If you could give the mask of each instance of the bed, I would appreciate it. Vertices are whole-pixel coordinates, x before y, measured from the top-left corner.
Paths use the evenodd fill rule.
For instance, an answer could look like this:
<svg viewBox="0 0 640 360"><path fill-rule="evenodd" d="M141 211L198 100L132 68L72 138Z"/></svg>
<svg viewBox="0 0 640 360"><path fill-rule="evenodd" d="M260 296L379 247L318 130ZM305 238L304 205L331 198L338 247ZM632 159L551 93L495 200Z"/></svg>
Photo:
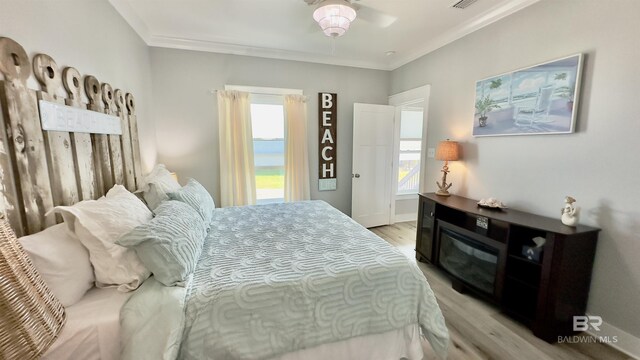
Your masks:
<svg viewBox="0 0 640 360"><path fill-rule="evenodd" d="M185 359L235 359L306 358L291 354L302 350L368 336L384 334L382 338L410 339L397 358L420 359L418 328L429 341L436 353L445 356L448 340L448 333L434 295L420 270L396 249L323 201L304 202L215 209L210 231L191 281L183 288L169 288L157 285L152 280L141 287L125 307L123 313L136 313L151 306L152 298L172 299L150 313L184 313L184 317L177 318L170 324L163 320L156 326L148 326L148 318L123 319L123 338L135 339L123 344L127 358L135 358L159 345L158 354L180 348L179 357ZM144 339L157 339L156 331L167 333L167 328L184 327L182 336L166 337L168 343L149 342ZM374 343L364 337L363 344Z"/></svg>
<svg viewBox="0 0 640 360"><path fill-rule="evenodd" d="M355 360L422 359L426 339L437 354L444 358L448 342L448 332L433 294L418 267L392 246L323 201L302 202L216 209L195 270L184 286L165 286L151 276L134 292L121 292L116 288L92 288L76 303L66 308L67 321L58 338L44 355L44 359L253 359L294 360L346 359Z"/></svg>
<svg viewBox="0 0 640 360"><path fill-rule="evenodd" d="M92 256L87 268L94 270L96 286L116 284L114 288L82 290L80 300L65 308L66 323L44 356L48 359L72 358L175 359L390 359L422 359L422 340L427 340L437 355L445 357L449 340L444 320L433 293L419 268L396 249L325 202L308 201L293 203L224 208L208 211L207 232L199 246L186 255L195 258L186 278L169 286L161 280L160 272L146 270L138 258L120 249L112 253L122 255L123 263L93 261L93 249L80 240ZM80 73L71 67L60 72L52 58L42 54L35 56L33 70L43 89L36 91L26 87L31 68L26 51L11 39L0 38L0 70L6 79L0 82L5 127L0 128L0 163L6 172L1 178L2 212L18 235L36 234L60 222L64 218L50 211L63 205L76 206L80 200L105 199L114 188L137 204L120 206L121 210L135 206L143 208L144 216L104 216L100 219L113 226L131 223L131 228L156 218L142 202L129 192L144 187L145 177L141 170L133 96L99 82L92 76L85 76L85 91L90 103L84 105L80 99ZM120 117L123 133L105 135L41 130L37 99L64 102L56 93L63 82L68 95L64 101L69 105ZM126 276L130 271L139 270L133 281L102 281L98 274L99 268L108 277ZM64 217L71 230L85 228ZM113 238L108 247L118 243Z"/></svg>

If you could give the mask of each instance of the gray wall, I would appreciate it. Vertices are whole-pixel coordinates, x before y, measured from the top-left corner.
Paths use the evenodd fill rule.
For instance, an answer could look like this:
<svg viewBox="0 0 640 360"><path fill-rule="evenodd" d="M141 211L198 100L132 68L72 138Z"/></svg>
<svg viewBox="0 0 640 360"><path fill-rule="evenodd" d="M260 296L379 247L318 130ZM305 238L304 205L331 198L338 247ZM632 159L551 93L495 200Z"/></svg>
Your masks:
<svg viewBox="0 0 640 360"><path fill-rule="evenodd" d="M136 100L139 125L140 141L144 168L149 169L154 164L156 155L155 140L155 131L150 116L151 96L151 79L149 49L142 40L106 0L39 1L0 0L0 36L12 38L23 46L31 58L38 53L44 53L50 55L60 67L73 66L83 75L95 75L100 82L107 82L116 87L133 94ZM30 83L32 88L39 89L35 79L31 78ZM62 88L61 95L65 95Z"/></svg>
<svg viewBox="0 0 640 360"><path fill-rule="evenodd" d="M603 317L605 321L635 336L640 337L640 317L638 313L640 301L640 194L638 182L640 175L640 150L638 139L640 135L640 73L638 66L640 56L638 15L640 11L640 2L619 0L611 1L545 0L393 71L391 93L397 93L427 83L432 85L429 112L428 147L435 147L440 140L450 138L463 142L463 160L452 165L453 193L475 198L494 196L504 201L511 207L558 218L565 194L574 196L582 208L581 222L602 228L595 262L588 312ZM475 81L493 75L580 52L586 56L576 134L564 135L474 138L471 133L474 110ZM426 188L434 190L442 163L427 158Z"/></svg>
<svg viewBox="0 0 640 360"><path fill-rule="evenodd" d="M395 209L395 214L396 216L405 218L410 216L417 217L418 203L417 194L416 197L415 199L408 199L396 200Z"/></svg>
<svg viewBox="0 0 640 360"><path fill-rule="evenodd" d="M352 126L353 102L384 104L388 102L390 72L300 62L157 48L151 48L154 97L154 110L153 114L157 129L158 161L165 164L182 178L193 177L202 183L219 200L219 155L217 109L217 102L214 94L208 92L212 89L224 89L224 84L302 89L310 99L308 107L311 198L324 200L350 215L351 205ZM318 140L318 92L333 92L338 94L338 116L337 157L338 191L317 192L318 160L317 156Z"/></svg>

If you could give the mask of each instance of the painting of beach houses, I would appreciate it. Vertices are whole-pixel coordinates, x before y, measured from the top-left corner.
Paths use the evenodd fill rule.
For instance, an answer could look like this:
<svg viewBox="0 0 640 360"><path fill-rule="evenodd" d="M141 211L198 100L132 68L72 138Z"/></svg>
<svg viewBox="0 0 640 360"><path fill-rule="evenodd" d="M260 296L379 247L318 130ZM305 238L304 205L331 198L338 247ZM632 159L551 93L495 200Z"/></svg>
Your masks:
<svg viewBox="0 0 640 360"><path fill-rule="evenodd" d="M574 131L582 61L582 54L575 55L478 81L476 85L475 112L473 128L473 136L527 135L538 134L566 134Z"/></svg>

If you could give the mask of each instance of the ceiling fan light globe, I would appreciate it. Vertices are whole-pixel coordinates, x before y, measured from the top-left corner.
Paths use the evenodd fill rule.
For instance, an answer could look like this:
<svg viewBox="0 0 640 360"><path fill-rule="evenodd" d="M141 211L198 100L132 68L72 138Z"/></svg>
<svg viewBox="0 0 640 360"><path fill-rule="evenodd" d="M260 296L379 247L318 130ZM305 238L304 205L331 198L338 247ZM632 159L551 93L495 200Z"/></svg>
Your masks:
<svg viewBox="0 0 640 360"><path fill-rule="evenodd" d="M338 37L344 35L349 28L351 23L356 17L356 11L346 0L324 0L316 9L313 14L313 18L319 24L326 36Z"/></svg>
<svg viewBox="0 0 640 360"><path fill-rule="evenodd" d="M326 36L333 37L339 37L345 34L346 32L346 30L342 28L326 28L328 29L324 29L323 31Z"/></svg>
<svg viewBox="0 0 640 360"><path fill-rule="evenodd" d="M336 18L325 18L320 21L319 24L322 29L335 28L340 28L345 30L345 31L349 29L350 27L350 23L347 19L338 17L334 17Z"/></svg>

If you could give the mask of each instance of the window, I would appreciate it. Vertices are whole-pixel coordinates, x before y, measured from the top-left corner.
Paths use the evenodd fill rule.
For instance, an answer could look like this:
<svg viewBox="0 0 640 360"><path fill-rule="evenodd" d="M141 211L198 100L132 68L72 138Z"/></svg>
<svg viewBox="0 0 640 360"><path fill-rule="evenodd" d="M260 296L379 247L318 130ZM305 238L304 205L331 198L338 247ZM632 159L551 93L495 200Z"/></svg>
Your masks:
<svg viewBox="0 0 640 360"><path fill-rule="evenodd" d="M416 194L419 190L420 172L422 137L423 109L416 107L404 107L400 112L400 129L397 190L397 195Z"/></svg>
<svg viewBox="0 0 640 360"><path fill-rule="evenodd" d="M283 96L251 95L251 112L256 183L257 204L277 202L282 202L284 198L284 111Z"/></svg>
<svg viewBox="0 0 640 360"><path fill-rule="evenodd" d="M284 190L285 162L284 157L285 149L284 94L303 94L302 90L296 89L271 88L247 86L225 85L225 90L236 90L250 93L252 130L254 153L254 165L256 181L256 204L284 202Z"/></svg>

